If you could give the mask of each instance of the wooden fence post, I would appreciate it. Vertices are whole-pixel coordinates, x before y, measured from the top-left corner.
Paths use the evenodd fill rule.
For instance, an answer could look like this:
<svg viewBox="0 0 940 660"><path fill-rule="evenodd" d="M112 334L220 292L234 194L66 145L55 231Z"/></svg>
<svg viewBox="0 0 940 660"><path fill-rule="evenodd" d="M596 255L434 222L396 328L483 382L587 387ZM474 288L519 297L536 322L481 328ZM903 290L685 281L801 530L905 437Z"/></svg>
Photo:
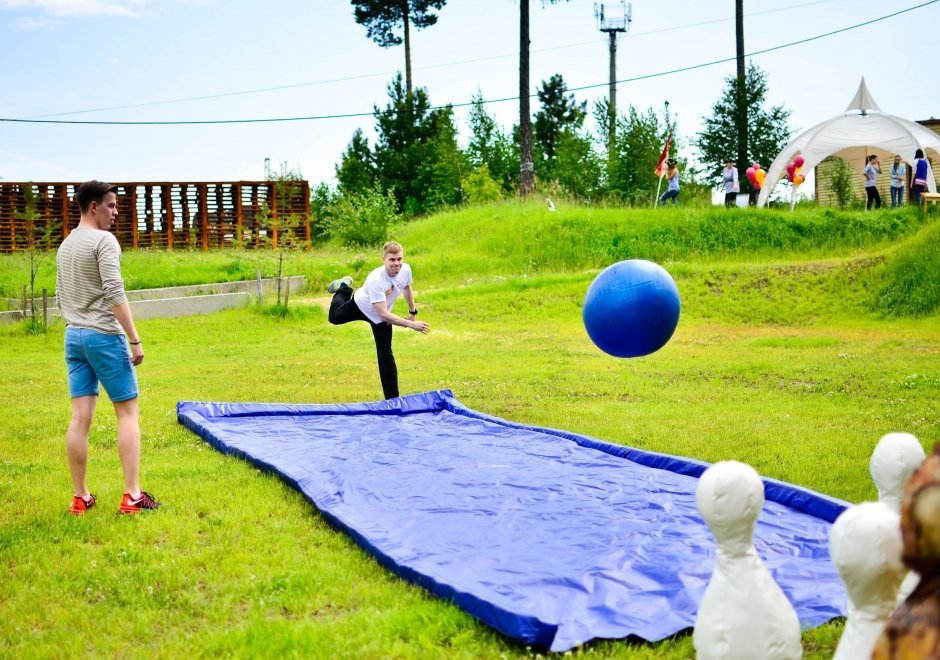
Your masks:
<svg viewBox="0 0 940 660"><path fill-rule="evenodd" d="M199 211L201 231L201 236L202 250L207 252L209 247L208 243L209 239L208 214L208 188L206 183L200 183L197 188L199 195Z"/></svg>

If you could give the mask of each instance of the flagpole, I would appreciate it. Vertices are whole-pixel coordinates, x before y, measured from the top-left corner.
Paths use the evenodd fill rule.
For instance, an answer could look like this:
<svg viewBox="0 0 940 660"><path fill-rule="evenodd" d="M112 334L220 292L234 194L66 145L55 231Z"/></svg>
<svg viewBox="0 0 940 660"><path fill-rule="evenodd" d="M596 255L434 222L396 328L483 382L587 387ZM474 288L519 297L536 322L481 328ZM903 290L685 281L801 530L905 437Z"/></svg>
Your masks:
<svg viewBox="0 0 940 660"><path fill-rule="evenodd" d="M658 207L659 195L661 188L662 179L666 172L663 168L667 161L669 152L669 148L671 140L671 130L667 137L655 171L659 178L657 187L656 198L654 202L654 208Z"/></svg>

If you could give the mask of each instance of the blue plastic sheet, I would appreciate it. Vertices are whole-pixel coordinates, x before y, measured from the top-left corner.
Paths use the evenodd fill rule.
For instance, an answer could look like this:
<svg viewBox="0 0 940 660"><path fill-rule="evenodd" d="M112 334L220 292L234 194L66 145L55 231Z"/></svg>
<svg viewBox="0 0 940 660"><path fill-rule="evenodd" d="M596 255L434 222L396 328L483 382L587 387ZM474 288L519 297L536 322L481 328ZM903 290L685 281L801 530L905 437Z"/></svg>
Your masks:
<svg viewBox="0 0 940 660"><path fill-rule="evenodd" d="M235 455L276 473L303 493L333 525L347 532L385 567L455 604L506 635L537 648L564 651L592 639L634 636L655 642L693 626L697 609L714 566L715 544L694 503L697 478L708 464L607 443L572 433L517 424L469 410L446 389L375 403L329 405L239 404L179 402L178 420L222 452ZM846 594L827 550L830 524L848 504L786 483L765 480L766 502L754 534L757 551L791 601L804 627L815 626L846 613Z"/></svg>

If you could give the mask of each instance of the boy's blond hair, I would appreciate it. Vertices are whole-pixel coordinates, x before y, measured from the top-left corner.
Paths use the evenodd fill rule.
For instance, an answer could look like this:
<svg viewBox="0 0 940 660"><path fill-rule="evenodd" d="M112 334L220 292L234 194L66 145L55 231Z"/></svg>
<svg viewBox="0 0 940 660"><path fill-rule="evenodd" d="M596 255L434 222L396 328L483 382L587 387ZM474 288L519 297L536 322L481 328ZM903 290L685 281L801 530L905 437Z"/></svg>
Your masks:
<svg viewBox="0 0 940 660"><path fill-rule="evenodd" d="M392 241L388 241L383 246L383 257L388 254L399 254L403 253L403 247L398 242Z"/></svg>

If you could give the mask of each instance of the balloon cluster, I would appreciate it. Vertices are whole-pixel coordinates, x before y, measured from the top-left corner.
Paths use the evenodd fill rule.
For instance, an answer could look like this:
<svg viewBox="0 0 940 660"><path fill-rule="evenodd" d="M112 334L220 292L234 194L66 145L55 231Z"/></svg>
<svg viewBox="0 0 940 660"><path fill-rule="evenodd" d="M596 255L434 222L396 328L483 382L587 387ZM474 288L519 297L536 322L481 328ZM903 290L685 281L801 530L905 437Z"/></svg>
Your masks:
<svg viewBox="0 0 940 660"><path fill-rule="evenodd" d="M798 155L786 166L787 176L787 180L797 186L803 183L805 179L804 175L800 172L805 161L802 155Z"/></svg>
<svg viewBox="0 0 940 660"><path fill-rule="evenodd" d="M758 189L762 187L766 174L759 163L756 162L744 172L753 186Z"/></svg>

